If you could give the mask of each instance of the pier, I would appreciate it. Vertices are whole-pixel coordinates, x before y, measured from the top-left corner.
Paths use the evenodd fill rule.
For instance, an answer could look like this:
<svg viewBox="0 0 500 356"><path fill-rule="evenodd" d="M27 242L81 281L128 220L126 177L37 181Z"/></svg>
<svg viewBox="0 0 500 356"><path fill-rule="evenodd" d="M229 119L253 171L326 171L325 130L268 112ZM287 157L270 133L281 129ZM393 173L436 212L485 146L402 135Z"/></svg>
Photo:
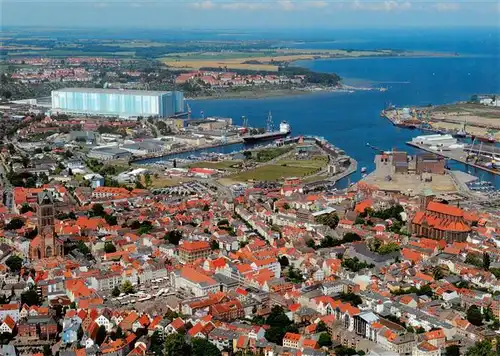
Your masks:
<svg viewBox="0 0 500 356"><path fill-rule="evenodd" d="M455 149L448 151L431 150L427 145L421 145L410 141L405 144L423 150L427 152L435 154L439 156L459 162L475 168L483 170L493 174L500 175L500 171L495 169L489 168L478 164L472 161L468 161L467 158L468 155L467 148L463 149Z"/></svg>

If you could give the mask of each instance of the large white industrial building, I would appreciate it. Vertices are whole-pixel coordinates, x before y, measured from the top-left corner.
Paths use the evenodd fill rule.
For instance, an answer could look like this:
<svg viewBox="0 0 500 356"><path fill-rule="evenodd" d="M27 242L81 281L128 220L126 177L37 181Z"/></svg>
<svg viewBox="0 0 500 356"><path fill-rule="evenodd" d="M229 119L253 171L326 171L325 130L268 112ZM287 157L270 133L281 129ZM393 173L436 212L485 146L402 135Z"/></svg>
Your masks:
<svg viewBox="0 0 500 356"><path fill-rule="evenodd" d="M52 112L57 113L63 113L125 117L125 118L142 116L147 117L151 116L156 117L170 117L184 112L184 100L183 93L179 91L153 91L131 90L107 89L81 88L65 88L52 91L51 95L52 99Z"/></svg>

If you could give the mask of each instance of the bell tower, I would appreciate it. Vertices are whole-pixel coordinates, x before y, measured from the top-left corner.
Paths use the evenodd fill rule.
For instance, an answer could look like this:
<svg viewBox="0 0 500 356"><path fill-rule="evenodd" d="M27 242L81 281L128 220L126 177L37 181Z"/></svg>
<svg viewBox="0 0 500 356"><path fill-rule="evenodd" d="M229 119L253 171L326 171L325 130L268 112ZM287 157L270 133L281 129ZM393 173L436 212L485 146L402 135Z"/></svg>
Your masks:
<svg viewBox="0 0 500 356"><path fill-rule="evenodd" d="M54 198L51 192L47 191L39 192L37 199L37 208L36 212L37 216L37 225L38 235L30 243L29 255L31 260L55 257L64 255L63 242L56 237L55 232L55 209Z"/></svg>
<svg viewBox="0 0 500 356"><path fill-rule="evenodd" d="M39 233L43 231L48 226L53 231L54 227L55 211L53 197L51 192L47 191L44 191L38 194L37 205L37 224L38 224L37 228Z"/></svg>

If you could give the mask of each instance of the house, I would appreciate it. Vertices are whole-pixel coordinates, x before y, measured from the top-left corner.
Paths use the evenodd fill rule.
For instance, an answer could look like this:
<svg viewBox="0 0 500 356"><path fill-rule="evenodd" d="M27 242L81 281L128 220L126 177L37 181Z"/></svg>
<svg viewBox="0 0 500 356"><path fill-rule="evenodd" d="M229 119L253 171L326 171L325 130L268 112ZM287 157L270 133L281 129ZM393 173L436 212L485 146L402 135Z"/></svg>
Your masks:
<svg viewBox="0 0 500 356"><path fill-rule="evenodd" d="M18 322L20 317L19 310L19 305L16 303L13 303L9 304L1 304L0 307L0 319L4 321L6 317L9 316L16 322Z"/></svg>
<svg viewBox="0 0 500 356"><path fill-rule="evenodd" d="M444 347L446 343L446 339L445 334L443 329L439 329L430 331L424 333L424 340L430 344L438 348Z"/></svg>
<svg viewBox="0 0 500 356"><path fill-rule="evenodd" d="M104 326L107 332L109 332L111 331L113 326L109 319L105 316L101 314L95 320L96 323L100 326Z"/></svg>
<svg viewBox="0 0 500 356"><path fill-rule="evenodd" d="M300 349L301 343L301 335L295 333L287 332L284 337L283 340L283 347L286 347L294 349Z"/></svg>
<svg viewBox="0 0 500 356"><path fill-rule="evenodd" d="M180 270L171 272L171 279L172 288L176 289L180 289L188 292L192 294L197 297L205 296L210 293L217 293L220 287L220 283L213 278L206 275L193 268L189 267L184 267Z"/></svg>
<svg viewBox="0 0 500 356"><path fill-rule="evenodd" d="M433 345L426 341L423 341L414 347L412 352L412 356L441 356L441 349Z"/></svg>
<svg viewBox="0 0 500 356"><path fill-rule="evenodd" d="M215 304L210 306L209 310L211 315L215 318L222 320L234 320L242 318L246 315L242 303L237 299L235 299L230 301L222 303Z"/></svg>
<svg viewBox="0 0 500 356"><path fill-rule="evenodd" d="M8 314L6 318L5 318L0 326L0 333L8 333L12 334L14 332L16 325L16 323Z"/></svg>
<svg viewBox="0 0 500 356"><path fill-rule="evenodd" d="M77 341L78 339L78 331L80 330L81 324L81 320L78 316L74 316L70 318L66 318L63 320L62 343L65 344L72 344L72 343Z"/></svg>
<svg viewBox="0 0 500 356"><path fill-rule="evenodd" d="M179 261L186 263L190 263L200 258L205 258L209 256L211 252L210 244L205 241L195 241L191 242L187 241L180 245L178 250L179 256Z"/></svg>
<svg viewBox="0 0 500 356"><path fill-rule="evenodd" d="M57 324L54 319L50 316L45 316L36 316L30 317L25 321L19 323L18 328L18 335L22 337L26 337L44 339L51 339L56 337L58 332L57 328Z"/></svg>
<svg viewBox="0 0 500 356"><path fill-rule="evenodd" d="M185 321L180 318L176 318L166 327L164 332L167 334L179 333L181 331L185 329Z"/></svg>

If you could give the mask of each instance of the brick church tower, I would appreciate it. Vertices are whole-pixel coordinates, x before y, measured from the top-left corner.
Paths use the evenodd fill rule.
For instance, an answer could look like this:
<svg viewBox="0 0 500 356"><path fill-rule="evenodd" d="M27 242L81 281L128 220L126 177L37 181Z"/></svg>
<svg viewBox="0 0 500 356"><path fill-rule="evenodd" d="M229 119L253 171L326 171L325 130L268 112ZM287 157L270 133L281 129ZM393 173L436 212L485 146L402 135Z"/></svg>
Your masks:
<svg viewBox="0 0 500 356"><path fill-rule="evenodd" d="M51 192L47 191L44 191L38 194L36 210L37 218L37 227L38 235L31 241L29 251L29 258L32 260L47 258L58 256L63 256L64 252L63 247L63 242L56 237L54 233L55 209L53 196Z"/></svg>

